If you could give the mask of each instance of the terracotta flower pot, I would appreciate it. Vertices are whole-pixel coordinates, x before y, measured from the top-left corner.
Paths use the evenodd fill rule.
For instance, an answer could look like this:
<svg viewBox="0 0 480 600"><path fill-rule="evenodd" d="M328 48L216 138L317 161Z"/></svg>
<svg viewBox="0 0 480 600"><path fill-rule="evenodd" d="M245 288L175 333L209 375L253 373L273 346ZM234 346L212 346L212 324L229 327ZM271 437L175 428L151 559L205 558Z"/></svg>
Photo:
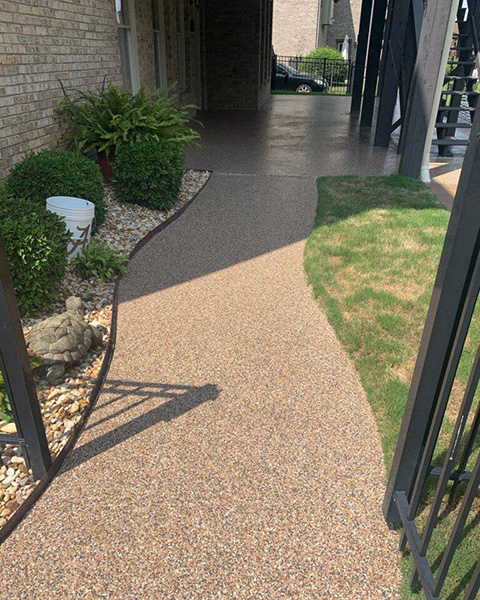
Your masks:
<svg viewBox="0 0 480 600"><path fill-rule="evenodd" d="M104 180L105 184L109 184L113 176L113 169L112 165L113 159L113 155L107 156L105 152L102 152L97 154L97 161L100 167Z"/></svg>

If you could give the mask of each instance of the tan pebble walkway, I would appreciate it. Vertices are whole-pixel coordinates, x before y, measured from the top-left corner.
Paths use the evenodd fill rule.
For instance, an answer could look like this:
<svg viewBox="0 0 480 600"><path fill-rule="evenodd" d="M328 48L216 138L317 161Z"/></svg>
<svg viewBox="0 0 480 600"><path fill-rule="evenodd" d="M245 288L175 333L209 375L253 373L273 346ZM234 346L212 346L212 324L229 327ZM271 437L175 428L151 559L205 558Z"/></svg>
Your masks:
<svg viewBox="0 0 480 600"><path fill-rule="evenodd" d="M137 253L121 285L117 345L112 366L99 403L59 476L1 549L0 598L21 599L274 599L397 599L399 577L396 548L397 536L387 530L380 511L385 479L381 448L375 422L356 372L306 285L302 262L304 244L317 208L314 178L214 174L191 208Z"/></svg>

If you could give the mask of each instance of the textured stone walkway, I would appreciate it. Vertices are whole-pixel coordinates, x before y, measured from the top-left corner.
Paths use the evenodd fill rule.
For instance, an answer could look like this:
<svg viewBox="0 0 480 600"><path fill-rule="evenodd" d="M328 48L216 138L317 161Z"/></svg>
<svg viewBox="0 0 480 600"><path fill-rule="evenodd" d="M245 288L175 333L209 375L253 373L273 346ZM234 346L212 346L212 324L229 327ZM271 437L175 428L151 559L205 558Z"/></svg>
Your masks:
<svg viewBox="0 0 480 600"><path fill-rule="evenodd" d="M398 598L397 535L387 531L380 512L385 480L382 453L374 419L354 368L309 292L303 272L303 246L314 219L316 204L315 177L265 173L249 174L216 171L191 208L136 254L121 285L117 345L107 383L86 428L59 475L22 524L1 547L0 597L15 599L275 599L279 598L376 600ZM193 167L204 159L199 153L189 156ZM207 128L205 158L211 157ZM376 172L383 167L377 163L364 166Z"/></svg>

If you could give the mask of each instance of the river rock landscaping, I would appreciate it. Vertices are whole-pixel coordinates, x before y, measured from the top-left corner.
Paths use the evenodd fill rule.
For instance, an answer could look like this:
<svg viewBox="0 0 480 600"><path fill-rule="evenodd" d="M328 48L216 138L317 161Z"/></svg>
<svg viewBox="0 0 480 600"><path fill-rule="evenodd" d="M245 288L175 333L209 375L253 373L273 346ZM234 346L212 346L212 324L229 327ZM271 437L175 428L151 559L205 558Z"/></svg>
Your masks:
<svg viewBox="0 0 480 600"><path fill-rule="evenodd" d="M57 457L73 433L90 401L90 396L100 372L110 335L115 282L98 279L82 279L70 264L58 288L56 300L50 308L32 318L23 319L24 333L28 343L28 335L33 326L47 318L64 312L66 299L71 296L78 296L84 301L84 319L93 326L98 327L103 331L103 347L92 348L79 363L68 366L64 376L59 384L51 385L46 379L44 370L35 372L37 391L52 458ZM153 229L171 216L198 193L208 180L210 173L203 171L186 170L178 200L169 210L161 211L117 201L110 187L106 187L104 200L107 210L105 222L92 238L105 242L112 248L127 256L138 242ZM0 528L4 526L18 507L22 505L35 486L31 471L26 465L20 448L13 445L6 445L1 448L0 485ZM15 424L0 420L0 433L16 433Z"/></svg>

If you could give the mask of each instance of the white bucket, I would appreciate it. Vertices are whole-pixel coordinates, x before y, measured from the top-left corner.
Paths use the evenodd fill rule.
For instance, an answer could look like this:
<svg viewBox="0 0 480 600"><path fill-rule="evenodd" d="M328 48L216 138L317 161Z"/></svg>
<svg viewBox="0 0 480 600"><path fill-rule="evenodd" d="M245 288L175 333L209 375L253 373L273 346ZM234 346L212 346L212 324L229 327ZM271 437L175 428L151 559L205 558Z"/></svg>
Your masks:
<svg viewBox="0 0 480 600"><path fill-rule="evenodd" d="M68 246L68 261L70 262L75 257L82 254L85 247L90 243L92 223L95 213L95 205L91 202L80 198L59 196L46 198L46 209L56 214L65 221L66 227L72 234L72 239Z"/></svg>

